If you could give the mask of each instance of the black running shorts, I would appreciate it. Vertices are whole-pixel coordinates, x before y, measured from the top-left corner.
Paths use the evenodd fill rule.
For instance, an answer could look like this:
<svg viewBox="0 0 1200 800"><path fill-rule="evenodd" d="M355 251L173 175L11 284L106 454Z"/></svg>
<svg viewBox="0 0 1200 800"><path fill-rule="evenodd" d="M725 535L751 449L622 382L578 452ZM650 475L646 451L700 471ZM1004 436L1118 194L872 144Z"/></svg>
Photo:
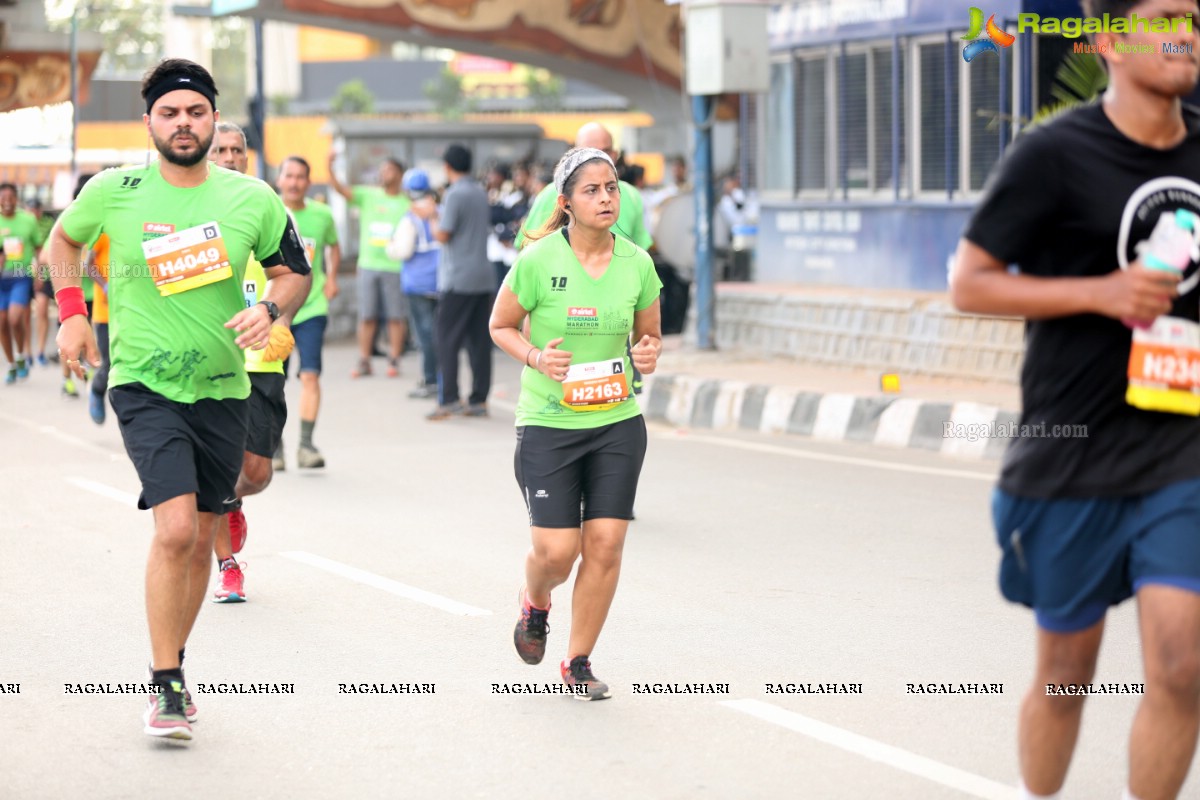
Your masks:
<svg viewBox="0 0 1200 800"><path fill-rule="evenodd" d="M140 384L135 383L112 387L109 391L110 402L116 414L126 450L136 469L142 486L138 507L146 510L180 495L195 493L199 511L223 514L236 506L235 486L242 464L247 422L247 401L230 399L219 400L205 399L189 404L172 401Z"/></svg>
<svg viewBox="0 0 1200 800"><path fill-rule="evenodd" d="M287 416L286 402L284 392L285 375L278 373L264 373L248 372L252 389L248 399L249 407L249 419L245 450L261 457L271 458L278 448Z"/></svg>
<svg viewBox="0 0 1200 800"><path fill-rule="evenodd" d="M638 482L647 446L647 435L643 417L636 417L594 429L570 430L531 425L518 427L515 460L516 479L525 499L532 526L550 528L580 528L581 521L600 518L631 520Z"/></svg>

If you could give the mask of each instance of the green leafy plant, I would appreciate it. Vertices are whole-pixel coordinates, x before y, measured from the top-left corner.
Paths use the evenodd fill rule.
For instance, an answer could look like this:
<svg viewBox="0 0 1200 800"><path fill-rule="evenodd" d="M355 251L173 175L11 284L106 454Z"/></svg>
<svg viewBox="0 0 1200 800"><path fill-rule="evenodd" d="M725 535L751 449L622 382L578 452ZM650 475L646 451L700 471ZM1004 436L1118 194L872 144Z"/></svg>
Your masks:
<svg viewBox="0 0 1200 800"><path fill-rule="evenodd" d="M426 97L433 102L436 113L447 119L461 119L465 113L473 109L473 103L464 91L462 77L446 66L437 77L426 82L423 87L423 91Z"/></svg>
<svg viewBox="0 0 1200 800"><path fill-rule="evenodd" d="M1104 92L1108 84L1108 75L1099 57L1090 53L1077 53L1071 52L1066 55L1056 71L1054 83L1050 90L1053 102L1042 107L1036 112L1030 123L1030 127L1044 124L1081 105L1092 102Z"/></svg>
<svg viewBox="0 0 1200 800"><path fill-rule="evenodd" d="M374 112L375 99L373 94L361 79L355 79L346 82L339 86L330 102L330 111L335 114L369 114Z"/></svg>

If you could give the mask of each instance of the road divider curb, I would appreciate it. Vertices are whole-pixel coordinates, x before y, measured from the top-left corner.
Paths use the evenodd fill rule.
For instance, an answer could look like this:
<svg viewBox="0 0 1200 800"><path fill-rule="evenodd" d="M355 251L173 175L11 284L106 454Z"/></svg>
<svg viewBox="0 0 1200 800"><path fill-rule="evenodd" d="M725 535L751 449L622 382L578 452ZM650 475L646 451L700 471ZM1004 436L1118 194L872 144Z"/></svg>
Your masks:
<svg viewBox="0 0 1200 800"><path fill-rule="evenodd" d="M666 423L675 427L795 435L822 441L849 441L934 452L960 459L999 461L1010 439L1004 434L1018 424L1020 414L976 402L939 402L900 397L824 393L676 374L658 374L646 377L641 407L648 420Z"/></svg>

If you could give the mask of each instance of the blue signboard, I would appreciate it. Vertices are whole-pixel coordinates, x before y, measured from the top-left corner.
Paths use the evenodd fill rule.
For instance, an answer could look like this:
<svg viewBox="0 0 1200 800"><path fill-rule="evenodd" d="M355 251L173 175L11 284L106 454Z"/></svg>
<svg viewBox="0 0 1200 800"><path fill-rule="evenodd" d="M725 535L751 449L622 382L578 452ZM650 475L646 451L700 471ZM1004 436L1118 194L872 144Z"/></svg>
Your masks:
<svg viewBox="0 0 1200 800"><path fill-rule="evenodd" d="M809 284L944 291L947 287L947 269L971 210L969 205L854 205L848 204L802 205L764 200L761 207L754 279L758 282L796 282Z"/></svg>

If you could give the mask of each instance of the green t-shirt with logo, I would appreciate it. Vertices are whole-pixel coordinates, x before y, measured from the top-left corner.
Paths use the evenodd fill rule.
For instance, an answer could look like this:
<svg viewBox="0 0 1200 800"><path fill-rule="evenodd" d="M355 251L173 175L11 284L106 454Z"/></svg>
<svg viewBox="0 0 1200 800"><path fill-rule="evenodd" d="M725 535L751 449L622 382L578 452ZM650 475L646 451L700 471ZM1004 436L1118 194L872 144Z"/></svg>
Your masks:
<svg viewBox="0 0 1200 800"><path fill-rule="evenodd" d="M44 243L45 239L36 217L25 211L17 209L12 217L0 216L0 244L3 248L6 258L3 273L4 277L32 277L32 272L29 268L37 256L37 252Z"/></svg>
<svg viewBox="0 0 1200 800"><path fill-rule="evenodd" d="M303 242L312 270L312 285L307 298L293 319L293 324L298 324L314 317L328 315L328 301L324 292L326 277L324 255L326 247L338 245L338 237L332 212L326 204L313 200L306 200L305 207L298 211L291 212L299 234Z"/></svg>
<svg viewBox="0 0 1200 800"><path fill-rule="evenodd" d="M644 218L644 205L639 190L630 184L620 180L618 184L620 199L620 206L617 219L611 229L613 233L630 241L643 249L649 250L653 245L653 239L645 227ZM558 194L554 184L549 184L536 196L516 238L515 244L519 249L525 245L525 231L535 231L548 221L553 213Z"/></svg>
<svg viewBox="0 0 1200 800"><path fill-rule="evenodd" d="M62 229L73 241L88 242L107 232L111 244L109 276L111 387L137 382L173 401L190 404L202 399L247 398L250 388L244 365L245 356L235 342L238 333L223 326L246 306L241 284L251 251L266 259L278 253L288 220L283 203L266 182L210 164L207 180L198 187L179 188L165 182L156 162L149 165L106 170L87 183L74 203L62 214Z"/></svg>
<svg viewBox="0 0 1200 800"><path fill-rule="evenodd" d="M628 399L594 410L577 410L564 404L564 385L529 367L523 369L516 418L517 426L534 425L566 429L596 428L638 416L641 411L629 385L630 364L625 349L634 324L634 314L651 306L659 297L662 285L647 252L621 237L614 237L613 256L607 270L598 278L592 278L581 265L562 232L547 236L524 249L503 282L517 297L520 304L529 314L531 344L543 349L550 340L563 337L559 348L572 353L572 367L594 364L613 372L607 392L614 380ZM576 392L593 391L597 382L593 379L590 386L575 382Z"/></svg>
<svg viewBox="0 0 1200 800"><path fill-rule="evenodd" d="M398 273L402 270L400 262L387 256L386 249L392 238L398 223L409 209L410 201L404 193L389 195L380 187L354 187L350 204L360 209L360 229L358 267L372 270Z"/></svg>

